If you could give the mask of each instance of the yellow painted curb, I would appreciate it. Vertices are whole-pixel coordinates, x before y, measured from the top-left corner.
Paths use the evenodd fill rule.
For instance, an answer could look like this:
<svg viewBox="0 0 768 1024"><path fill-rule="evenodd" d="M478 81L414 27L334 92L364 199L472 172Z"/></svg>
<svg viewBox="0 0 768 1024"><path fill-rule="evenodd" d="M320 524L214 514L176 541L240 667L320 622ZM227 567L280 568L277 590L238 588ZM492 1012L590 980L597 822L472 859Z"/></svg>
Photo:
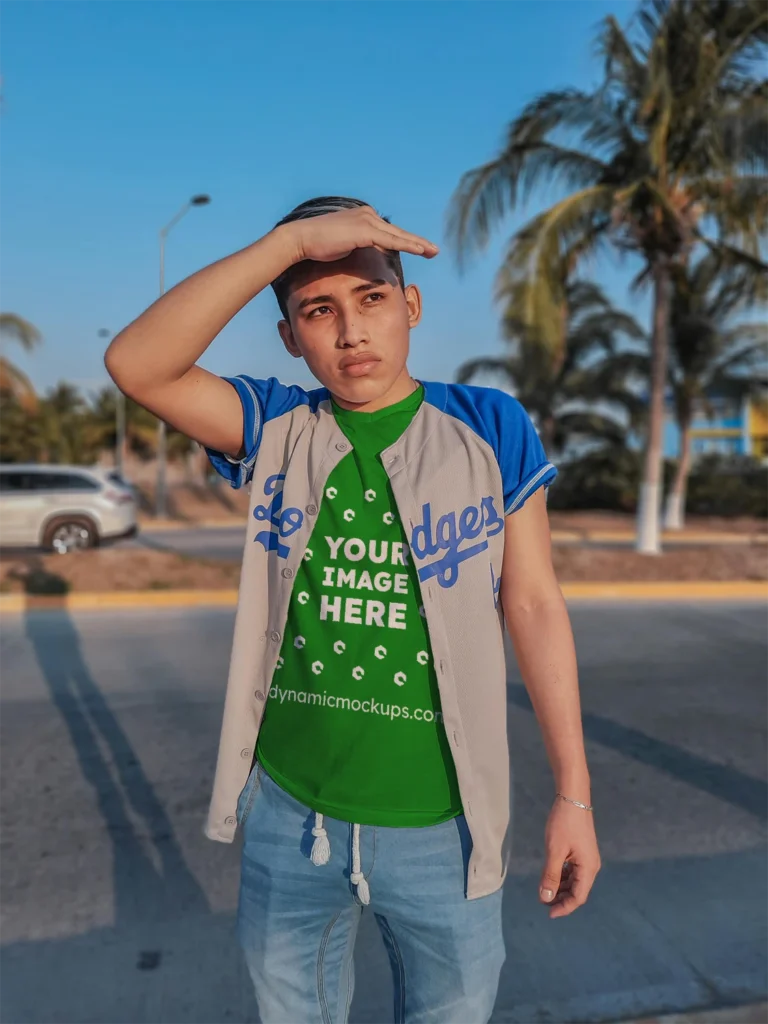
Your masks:
<svg viewBox="0 0 768 1024"><path fill-rule="evenodd" d="M125 591L76 593L58 596L15 594L0 595L0 613L17 613L32 610L60 609L75 610L108 610L138 608L176 608L206 606L236 606L238 594L236 590L222 590Z"/></svg>
<svg viewBox="0 0 768 1024"><path fill-rule="evenodd" d="M79 593L57 596L16 594L0 594L0 613L11 614L35 610L65 609L70 611L200 607L210 606L233 607L237 604L237 590L183 590L87 593ZM653 601L768 601L768 583L759 581L734 581L662 582L580 582L563 583L561 589L567 600Z"/></svg>
<svg viewBox="0 0 768 1024"><path fill-rule="evenodd" d="M628 582L566 582L560 586L566 599L577 600L581 599L675 601L721 600L768 601L768 582L758 581L644 581Z"/></svg>

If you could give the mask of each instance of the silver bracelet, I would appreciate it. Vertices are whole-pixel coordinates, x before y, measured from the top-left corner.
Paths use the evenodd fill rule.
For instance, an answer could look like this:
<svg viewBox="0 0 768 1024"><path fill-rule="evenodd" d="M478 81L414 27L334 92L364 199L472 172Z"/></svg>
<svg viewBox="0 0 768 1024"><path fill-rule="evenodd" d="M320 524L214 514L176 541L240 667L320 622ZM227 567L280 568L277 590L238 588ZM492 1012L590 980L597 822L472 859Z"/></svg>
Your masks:
<svg viewBox="0 0 768 1024"><path fill-rule="evenodd" d="M570 803L586 811L593 811L594 809L592 805L587 805L583 803L573 799L569 798L558 792L555 797L559 797L565 801Z"/></svg>

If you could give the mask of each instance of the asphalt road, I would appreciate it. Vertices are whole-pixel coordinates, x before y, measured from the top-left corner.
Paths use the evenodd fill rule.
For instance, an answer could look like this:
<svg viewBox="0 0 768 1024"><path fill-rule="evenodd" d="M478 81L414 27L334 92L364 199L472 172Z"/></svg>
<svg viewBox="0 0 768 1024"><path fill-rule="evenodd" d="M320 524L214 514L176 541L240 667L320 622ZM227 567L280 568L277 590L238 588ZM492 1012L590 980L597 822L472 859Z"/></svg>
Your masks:
<svg viewBox="0 0 768 1024"><path fill-rule="evenodd" d="M171 529L153 531L149 529L143 529L138 536L129 540L117 542L120 546L153 548L159 550L170 550L185 554L203 558L238 562L242 559L246 528L242 527L222 527Z"/></svg>
<svg viewBox="0 0 768 1024"><path fill-rule="evenodd" d="M130 540L117 542L122 546L155 548L161 550L171 550L198 557L241 562L245 535L244 527L214 527L153 530L149 527L143 529L137 537ZM566 540L558 539L558 543L603 549L607 547L619 549L633 549L633 543L625 540L612 540L605 538L595 542L578 538ZM678 542L666 539L665 549L692 546L683 539Z"/></svg>
<svg viewBox="0 0 768 1024"><path fill-rule="evenodd" d="M258 1016L233 932L240 847L213 843L201 835L215 759L233 620L231 610L196 610L81 614L34 612L4 620L2 635L2 1021L27 1022L254 1022ZM612 1020L697 1006L758 1001L766 993L766 622L764 610L754 606L613 605L573 607L582 678L584 718L604 867L588 905L568 919L551 922L535 897L552 782L526 695L514 673L509 684L510 741L514 768L513 861L504 899L507 958L494 1020L500 1022ZM361 929L353 1022L391 1021L388 965L371 921Z"/></svg>

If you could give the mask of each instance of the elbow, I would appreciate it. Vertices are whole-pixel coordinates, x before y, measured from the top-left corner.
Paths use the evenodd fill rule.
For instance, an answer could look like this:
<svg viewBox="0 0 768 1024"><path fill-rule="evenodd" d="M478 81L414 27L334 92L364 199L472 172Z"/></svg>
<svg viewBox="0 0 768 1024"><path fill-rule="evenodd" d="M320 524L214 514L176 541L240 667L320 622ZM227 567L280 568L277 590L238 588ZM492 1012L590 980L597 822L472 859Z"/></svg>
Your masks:
<svg viewBox="0 0 768 1024"><path fill-rule="evenodd" d="M136 380L136 374L132 370L129 359L127 359L120 343L121 336L117 335L108 347L104 355L104 364L108 374L119 390L132 399L140 402L141 394L141 382Z"/></svg>
<svg viewBox="0 0 768 1024"><path fill-rule="evenodd" d="M125 375L123 361L120 357L119 352L116 348L117 337L108 347L104 356L104 364L109 375L116 385L122 390L124 390Z"/></svg>
<svg viewBox="0 0 768 1024"><path fill-rule="evenodd" d="M530 590L518 590L511 588L505 591L502 586L501 600L504 617L511 630L513 624L530 623L544 617L549 617L552 613L561 611L565 606L564 598L556 580L552 586L531 588Z"/></svg>

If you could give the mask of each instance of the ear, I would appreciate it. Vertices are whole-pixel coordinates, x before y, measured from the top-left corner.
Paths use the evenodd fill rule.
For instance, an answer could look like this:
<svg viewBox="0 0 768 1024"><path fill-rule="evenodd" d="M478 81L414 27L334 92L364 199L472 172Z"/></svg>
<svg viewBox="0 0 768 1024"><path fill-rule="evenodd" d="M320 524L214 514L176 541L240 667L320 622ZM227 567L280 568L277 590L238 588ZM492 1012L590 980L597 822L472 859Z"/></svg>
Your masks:
<svg viewBox="0 0 768 1024"><path fill-rule="evenodd" d="M408 284L404 290L405 298L408 311L409 328L415 328L420 322L422 315L422 300L420 291L416 285Z"/></svg>
<svg viewBox="0 0 768 1024"><path fill-rule="evenodd" d="M301 358L302 354L294 338L292 329L288 320L283 319L278 322L277 328L286 350L295 358Z"/></svg>

